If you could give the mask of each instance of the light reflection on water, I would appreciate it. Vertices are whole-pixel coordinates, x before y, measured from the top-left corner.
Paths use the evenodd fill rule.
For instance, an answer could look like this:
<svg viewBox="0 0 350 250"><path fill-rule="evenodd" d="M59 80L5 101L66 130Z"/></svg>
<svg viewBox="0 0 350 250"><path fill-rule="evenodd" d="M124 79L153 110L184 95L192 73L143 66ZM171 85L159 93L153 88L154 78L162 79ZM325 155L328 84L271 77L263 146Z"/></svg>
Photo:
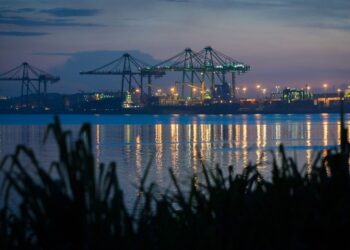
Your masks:
<svg viewBox="0 0 350 250"><path fill-rule="evenodd" d="M269 150L274 150L282 143L291 157L295 156L300 166L305 165L308 171L318 151L340 144L340 125L337 114L316 114L314 115L250 115L228 116L110 116L86 116L76 117L62 116L61 118L65 124L64 128L71 129L76 135L79 129L79 121L91 121L95 147L96 163L116 161L119 167L119 177L122 185L126 185L131 193L134 187L126 183L137 184L141 179L145 167L152 160L153 166L150 173L150 180L156 180L160 186L168 187L169 183L168 169L172 169L175 175L181 179L185 179L192 173L198 173L200 169L199 155L203 158L207 167L212 167L218 164L224 167L231 165L236 166L236 171L240 172L249 162L259 164L260 171L267 176L270 170L269 163L272 159ZM24 121L17 117L1 115L0 120L0 156L13 152L16 144L24 144L34 148L40 157L41 162L47 165L53 159L57 157L56 147L51 137L43 147L43 139L47 122L52 120L52 117L32 116L26 116ZM350 115L346 115L346 126L350 125L349 119Z"/></svg>

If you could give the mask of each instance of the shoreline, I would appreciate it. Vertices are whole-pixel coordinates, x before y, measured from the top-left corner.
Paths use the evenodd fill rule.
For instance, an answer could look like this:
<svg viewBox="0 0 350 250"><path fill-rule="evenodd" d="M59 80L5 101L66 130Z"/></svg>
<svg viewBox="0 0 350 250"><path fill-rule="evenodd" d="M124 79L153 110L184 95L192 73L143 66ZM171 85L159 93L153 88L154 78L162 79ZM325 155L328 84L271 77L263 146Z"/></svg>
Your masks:
<svg viewBox="0 0 350 250"><path fill-rule="evenodd" d="M60 115L181 115L185 116L200 115L277 115L300 114L338 114L340 110L338 107L337 109L327 110L322 110L308 111L306 112L302 110L298 111L289 110L284 112L262 111L240 112L180 112L150 112L130 111L132 112L104 111L99 112L91 111L77 111L73 112L59 111L33 111L29 112L21 111L16 111L0 112L0 115ZM350 113L350 109L343 112L345 113Z"/></svg>

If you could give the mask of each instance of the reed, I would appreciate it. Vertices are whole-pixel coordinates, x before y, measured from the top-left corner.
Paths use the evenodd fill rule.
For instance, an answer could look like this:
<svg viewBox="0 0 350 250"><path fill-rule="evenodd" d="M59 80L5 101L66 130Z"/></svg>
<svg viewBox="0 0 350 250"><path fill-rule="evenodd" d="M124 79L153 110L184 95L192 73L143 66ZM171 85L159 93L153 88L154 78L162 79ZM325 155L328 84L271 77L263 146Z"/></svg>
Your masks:
<svg viewBox="0 0 350 250"><path fill-rule="evenodd" d="M73 139L71 132L63 130L57 117L48 127L45 138L50 134L54 136L59 152L59 158L48 166L43 167L31 149L19 144L14 153L3 158L0 167L1 176L0 249L311 249L332 249L342 243L346 249L350 244L342 234L348 232L350 224L350 206L349 145L342 115L341 116L341 147L337 150L329 150L326 157L317 156L309 171L297 166L296 162L286 154L282 144L277 152L273 152L271 180L265 180L258 170L257 165L249 165L240 173L236 173L234 166L229 166L227 171L220 167L208 168L200 157L202 169L202 178L192 177L187 186L181 185L173 173L169 172L174 189L161 195L155 192L156 182L146 186L146 180L151 164L146 168L133 209L127 209L117 175L117 165L113 162L107 165L102 163L96 167L92 147L90 124L83 125L77 138Z"/></svg>

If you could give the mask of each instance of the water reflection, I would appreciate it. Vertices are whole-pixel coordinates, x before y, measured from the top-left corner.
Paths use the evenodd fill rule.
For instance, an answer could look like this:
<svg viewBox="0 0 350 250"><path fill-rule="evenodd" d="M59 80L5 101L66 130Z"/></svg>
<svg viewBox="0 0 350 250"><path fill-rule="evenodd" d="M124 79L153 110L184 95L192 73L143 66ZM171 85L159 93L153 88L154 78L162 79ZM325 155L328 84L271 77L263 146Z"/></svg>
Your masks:
<svg viewBox="0 0 350 250"><path fill-rule="evenodd" d="M339 145L341 141L341 123L340 122L341 121L337 122L337 144Z"/></svg>
<svg viewBox="0 0 350 250"><path fill-rule="evenodd" d="M260 148L261 146L261 125L258 123L256 126L257 135L256 140L256 164L260 165L259 164L261 159L261 156L262 152Z"/></svg>
<svg viewBox="0 0 350 250"><path fill-rule="evenodd" d="M281 123L277 122L279 123L276 123L275 134L275 138L276 142L275 145L278 146L281 144Z"/></svg>
<svg viewBox="0 0 350 250"><path fill-rule="evenodd" d="M248 148L247 150L248 143L247 126L246 122L245 124L242 125L243 130L242 139L242 151L243 149L242 156L242 164L243 166L247 166L248 164Z"/></svg>
<svg viewBox="0 0 350 250"><path fill-rule="evenodd" d="M172 164L171 165L174 173L175 173L176 176L178 172L178 164L177 166L179 151L179 125L177 124L171 124L170 127L171 139L170 143L171 147L170 148L171 156L171 160Z"/></svg>
<svg viewBox="0 0 350 250"><path fill-rule="evenodd" d="M306 124L306 146L309 147L311 146L311 121L308 120Z"/></svg>
<svg viewBox="0 0 350 250"><path fill-rule="evenodd" d="M162 183L162 179L163 161L163 144L162 129L162 125L160 124L156 124L155 127L155 143L156 147L155 151L156 167L157 179L159 179Z"/></svg>
<svg viewBox="0 0 350 250"><path fill-rule="evenodd" d="M96 144L95 148L96 162L98 166L100 163L100 150L101 152L100 144L100 140L101 140L100 136L101 130L100 132L101 126L100 124L96 124L95 129L96 133L95 131L96 137L95 144Z"/></svg>
<svg viewBox="0 0 350 250"><path fill-rule="evenodd" d="M271 158L269 151L275 149L282 143L285 147L289 155L294 156L294 151L300 166L305 164L309 172L315 152L330 146L340 144L340 126L337 115L322 114L320 115L272 115L212 116L195 116L184 119L180 116L171 117L168 122L162 123L157 120L162 118L150 116L146 119L154 119L154 123L146 124L108 124L98 123L93 126L94 146L97 163L102 162L107 163L115 159L122 170L120 179L132 179L131 183L139 182L144 168L148 163L152 154L154 158L151 179L155 179L159 183L167 184L168 168L172 169L177 176L184 176L191 172L200 172L199 153L204 160L207 166L211 167L218 163L223 166L233 165L239 170L251 163L261 163L263 168ZM13 152L15 144L25 144L32 147L38 152L42 161L47 162L56 157L55 145L51 137L45 147L41 146L46 126L36 125L0 125L0 155ZM77 133L79 129L79 125L73 126L65 126ZM350 125L350 116L346 115L346 125ZM260 171L268 172L269 168L265 168Z"/></svg>
<svg viewBox="0 0 350 250"><path fill-rule="evenodd" d="M142 148L141 135L139 134L138 133L135 139L136 148L135 153L136 168L137 172L137 178L140 180L142 176L142 155L141 146Z"/></svg>
<svg viewBox="0 0 350 250"><path fill-rule="evenodd" d="M305 166L306 164L307 173L309 173L310 175L312 168L312 150L310 149L306 149L306 161Z"/></svg>
<svg viewBox="0 0 350 250"><path fill-rule="evenodd" d="M322 123L323 131L323 144L324 146L328 146L328 132L329 134L328 128L329 130L328 125L328 114L322 114L323 119Z"/></svg>
<svg viewBox="0 0 350 250"><path fill-rule="evenodd" d="M198 162L197 161L199 155L198 154L198 149L199 145L197 145L198 141L197 140L197 132L198 134L197 128L197 124L195 123L191 126L190 132L191 130L191 134L189 137L189 142L191 143L192 161L191 163L195 171L199 171L197 169Z"/></svg>

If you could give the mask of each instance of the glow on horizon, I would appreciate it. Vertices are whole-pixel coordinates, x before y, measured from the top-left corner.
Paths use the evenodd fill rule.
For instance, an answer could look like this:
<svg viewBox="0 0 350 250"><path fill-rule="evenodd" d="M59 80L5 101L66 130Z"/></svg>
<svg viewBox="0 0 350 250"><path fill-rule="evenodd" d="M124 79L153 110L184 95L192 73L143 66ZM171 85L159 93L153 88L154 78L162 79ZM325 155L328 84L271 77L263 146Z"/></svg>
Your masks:
<svg viewBox="0 0 350 250"><path fill-rule="evenodd" d="M0 19L0 35L1 41L0 50L3 60L0 60L0 73L9 70L25 60L46 70L57 70L62 76L62 82L51 87L53 91L72 91L82 87L94 89L116 89L115 82L110 80L103 85L92 84L87 87L86 80L80 77L73 78L80 69L80 56L89 52L138 50L151 56L156 60L164 60L188 47L197 50L209 45L236 59L252 66L252 71L237 77L237 82L252 83L259 81L263 83L265 88L272 89L277 81L282 86L290 85L301 87L307 82L319 87L326 80L330 86L350 83L350 48L348 44L350 37L349 29L343 25L349 21L350 4L347 0L330 1L325 3L314 0L303 2L282 0L275 6L255 0L247 2L242 1L212 0L167 1L153 0L148 1L134 0L125 2L105 0L98 1L66 0L54 1L15 0L2 2L2 15ZM1 93L18 92L17 88L7 85L1 85ZM57 8L67 11L63 13L57 13ZM92 57L89 61L93 62L96 58ZM27 8L27 12L19 11Z"/></svg>

